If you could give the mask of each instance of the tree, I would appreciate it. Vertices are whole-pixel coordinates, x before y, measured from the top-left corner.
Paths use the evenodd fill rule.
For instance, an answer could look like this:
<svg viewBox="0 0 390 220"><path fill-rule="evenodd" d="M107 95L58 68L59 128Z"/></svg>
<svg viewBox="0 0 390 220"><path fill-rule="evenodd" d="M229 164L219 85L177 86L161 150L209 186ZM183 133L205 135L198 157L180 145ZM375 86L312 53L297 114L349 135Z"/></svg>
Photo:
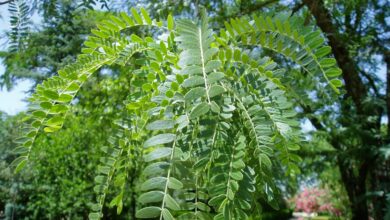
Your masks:
<svg viewBox="0 0 390 220"><path fill-rule="evenodd" d="M126 186L136 187L132 194L138 200L132 199L133 217L171 219L175 216L186 218L236 218L243 219L260 214L255 212L259 199L264 199L275 207L278 191L272 179L272 167L283 168L288 175L295 175L300 172L295 163L301 159L293 151L297 150L300 137L291 104L285 94L290 88L279 80L284 70L276 68L277 64L267 57L262 57L257 53L259 45L289 57L307 72L316 76L321 75L324 83L337 92L342 82L336 78L342 72L335 67L336 61L325 56L331 52L329 46L323 46L323 39L320 32L307 27L302 29L302 19L285 14L272 18L268 16L254 16L253 21L242 18L233 19L217 36L210 28L204 11L200 23L184 19L174 23L173 16L168 16L166 26L160 21L152 20L143 8L140 13L132 8L132 18L122 12L118 18L113 16L93 30L76 62L59 71L57 76L50 78L37 87L36 91L30 99L31 103L25 136L18 141L22 145L14 150L21 154L12 164L18 172L28 163L37 134L42 130L49 133L59 130L62 126L71 102L81 87L94 72L106 65L118 65L125 69L131 79L131 87L125 102L127 108L116 108L123 117L111 118L118 125L110 140L110 146L101 148L108 154L100 159L102 164L97 168L94 190L98 193L97 203L91 208L95 211L88 216L92 219L100 219L106 195L110 186L116 187L120 192L109 204L117 206L118 212L122 210ZM146 29L142 37L132 33L129 38L126 33L137 28ZM250 208L252 212L244 212Z"/></svg>
<svg viewBox="0 0 390 220"><path fill-rule="evenodd" d="M1 182L0 193L1 202L0 210L4 210L5 219L19 219L25 217L29 219L57 219L61 218L80 219L87 218L88 214L89 204L94 196L93 189L94 167L99 164L99 156L95 153L96 149L95 146L101 142L105 135L103 132L98 131L102 128L95 119L88 116L78 118L73 115L68 115L69 121L63 126L66 128L61 130L58 135L46 136L41 135L36 142L36 148L32 153L33 157L30 162L31 162L33 169L26 169L18 175L13 175L11 169L7 165L15 156L12 151L4 147L7 139L15 139L16 134L12 136L8 134L5 138L1 138L3 144L0 149L4 150L2 154L10 159L1 162L0 184ZM14 117L9 117L7 126L13 126L14 130L18 131L17 119L21 119L24 115L19 115ZM88 131L100 134L90 135ZM6 130L12 131L12 127ZM16 145L10 141L12 146ZM79 127L81 123L84 127ZM107 211L107 215L112 214Z"/></svg>
<svg viewBox="0 0 390 220"><path fill-rule="evenodd" d="M389 74L388 53L388 36L384 35L388 27L384 19L388 14L389 1L344 1L332 2L303 0L301 5L306 5L312 16L327 38L337 63L342 70L346 93L343 97L339 99L338 106L340 110L328 117L319 116L317 112L323 111L325 106L311 103L303 106L304 114L310 114L309 118L318 131L329 132L328 141L338 151L337 162L343 182L348 194L354 219L368 219L368 192L381 192L373 200L375 219L384 219L385 197L388 192L389 176L383 175L384 171L389 169L388 163L385 158L380 156L380 149L388 144L388 135L382 131L381 119L385 114L389 114L388 102L389 90L385 90L383 85L375 74L380 63L376 60L375 56L381 56ZM337 119L335 123L326 122L331 118ZM375 14L371 19L364 19L371 13ZM390 82L388 77L386 83Z"/></svg>
<svg viewBox="0 0 390 220"><path fill-rule="evenodd" d="M28 79L33 81L35 86L47 78L55 74L61 68L70 63L74 62L76 55L80 53L82 43L85 41L85 37L96 24L100 20L105 17L105 12L90 10L85 10L93 5L95 1L65 1L61 0L33 1L24 1L17 0L9 2L10 20L11 30L7 35L9 42L8 50L0 52L0 57L4 59L5 72L0 77L0 88L6 87L9 90L19 79ZM42 23L37 32L31 24L30 18L33 13L42 15Z"/></svg>

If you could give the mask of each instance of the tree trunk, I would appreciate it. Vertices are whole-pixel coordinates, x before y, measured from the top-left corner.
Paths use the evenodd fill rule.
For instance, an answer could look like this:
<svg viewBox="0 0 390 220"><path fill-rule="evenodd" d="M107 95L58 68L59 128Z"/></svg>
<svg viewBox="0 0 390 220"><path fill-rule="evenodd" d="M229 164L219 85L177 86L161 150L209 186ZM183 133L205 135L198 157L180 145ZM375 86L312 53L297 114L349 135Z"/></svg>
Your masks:
<svg viewBox="0 0 390 220"><path fill-rule="evenodd" d="M330 45L337 63L342 70L342 74L347 92L347 97L352 98L354 105L354 109L358 115L357 120L362 120L364 128L371 125L365 124L367 114L362 107L362 102L367 95L367 89L359 75L355 64L349 52L347 43L340 36L340 32L333 23L331 15L325 5L323 0L303 0L303 2L308 8L315 19L317 24L328 39ZM369 215L368 210L366 194L366 181L368 169L368 158L345 158L352 155L348 155L338 157L338 164L344 186L348 194L349 200L351 204L352 218L354 220L367 220ZM333 146L338 146L337 140L331 140ZM336 147L341 151L343 151L340 147ZM356 164L360 164L360 167L356 167Z"/></svg>
<svg viewBox="0 0 390 220"><path fill-rule="evenodd" d="M387 83L386 92L386 101L387 107L388 127L388 137L390 140L390 52L388 51L387 50L384 54L384 62L385 60L387 70L386 71L386 81L387 79L386 85Z"/></svg>
<svg viewBox="0 0 390 220"><path fill-rule="evenodd" d="M357 112L360 113L362 110L362 101L366 95L367 89L359 75L354 62L349 53L348 48L344 40L340 38L339 32L333 24L331 16L329 12L325 6L323 0L303 0L303 3L307 6L311 13L315 18L317 24L326 36L332 49L332 51L339 66L342 70L343 74L342 74L347 92L347 96L351 97L356 107Z"/></svg>
<svg viewBox="0 0 390 220"><path fill-rule="evenodd" d="M341 175L343 182L349 198L352 214L352 220L368 220L369 216L366 195L366 186L367 168L363 167L359 170L359 175L358 173L357 177L354 171L353 165L349 163L345 163L345 160L339 160L338 162Z"/></svg>

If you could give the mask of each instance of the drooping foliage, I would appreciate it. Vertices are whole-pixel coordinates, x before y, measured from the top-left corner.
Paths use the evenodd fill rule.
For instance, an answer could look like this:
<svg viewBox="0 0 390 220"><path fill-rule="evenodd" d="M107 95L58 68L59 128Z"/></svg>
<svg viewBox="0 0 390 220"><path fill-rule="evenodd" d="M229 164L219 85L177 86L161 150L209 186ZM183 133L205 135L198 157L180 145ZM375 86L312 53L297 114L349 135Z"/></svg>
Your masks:
<svg viewBox="0 0 390 220"><path fill-rule="evenodd" d="M325 56L330 52L319 32L301 26L299 20L287 15L276 17L254 17L252 22L245 19L234 19L225 24L227 29L217 33L210 29L205 11L199 21L185 20L174 21L169 15L166 22L153 20L144 9L131 9L132 16L122 13L99 24L85 43L85 47L75 63L69 65L37 87L30 100L30 113L26 120L25 136L18 141L22 145L14 151L21 154L12 164L17 171L23 168L29 160L31 150L39 131L54 132L61 129L70 105L80 88L95 71L107 65L125 67L130 71L131 85L125 104L126 108L115 109L125 114L125 119L115 121L116 126L107 146L100 146L107 156L101 158L101 165L96 169L95 188L97 200L89 217L93 219L101 218L106 196L113 186L119 194L109 203L121 212L127 183L138 184L137 218L181 219L246 219L259 213L253 211L258 205L259 198L267 201L276 208L278 191L272 178L273 167L282 167L287 175L294 175L300 172L295 163L301 160L294 152L299 149L300 135L296 128L298 124L294 118L295 112L285 93L290 91L278 78L287 73L268 57L261 57L254 52L260 48L270 49L284 55L294 61L310 74L323 76L324 82L336 91L341 84L335 77L340 73L333 59ZM138 36L133 32L137 29L145 29L147 35ZM141 175L135 176L133 170L142 170Z"/></svg>
<svg viewBox="0 0 390 220"><path fill-rule="evenodd" d="M30 9L27 3L23 1L17 0L13 1L10 1L8 9L10 14L11 14L10 21L11 28L10 39L10 43L9 41L11 51L21 50L25 49L23 44L27 39L29 31L29 23Z"/></svg>

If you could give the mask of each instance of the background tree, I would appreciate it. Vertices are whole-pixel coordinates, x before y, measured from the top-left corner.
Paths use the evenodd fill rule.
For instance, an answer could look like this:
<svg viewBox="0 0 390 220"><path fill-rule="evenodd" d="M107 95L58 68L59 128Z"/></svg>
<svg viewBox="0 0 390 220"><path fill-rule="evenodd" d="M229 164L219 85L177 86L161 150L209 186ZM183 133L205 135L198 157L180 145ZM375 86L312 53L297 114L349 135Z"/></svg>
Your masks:
<svg viewBox="0 0 390 220"><path fill-rule="evenodd" d="M333 126L328 126L326 122L318 118L319 109L310 105L304 108L305 113L312 114L313 125L319 130L330 131L328 140L338 152L337 161L343 182L348 194L352 207L353 219L368 219L367 192L381 192L371 199L374 205L374 214L377 219L384 219L385 200L389 187L388 164L379 153L380 148L388 144L388 134L383 132L381 120L386 114L386 103L388 103L389 91L377 76L381 65L389 65L387 59L389 47L387 43L389 36L385 34L389 27L385 20L389 12L386 8L390 6L387 1L342 1L326 3L322 1L303 1L315 19L317 24L325 34L328 40L338 64L343 71L346 94L340 99L338 104L339 112L334 116L337 121Z"/></svg>

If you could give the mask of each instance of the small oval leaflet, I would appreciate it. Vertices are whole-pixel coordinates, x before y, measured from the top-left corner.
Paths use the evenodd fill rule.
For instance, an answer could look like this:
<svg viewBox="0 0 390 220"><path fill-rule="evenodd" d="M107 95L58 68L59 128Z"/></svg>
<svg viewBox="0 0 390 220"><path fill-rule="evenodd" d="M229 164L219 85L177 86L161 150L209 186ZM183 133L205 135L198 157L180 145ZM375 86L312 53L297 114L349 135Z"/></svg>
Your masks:
<svg viewBox="0 0 390 220"><path fill-rule="evenodd" d="M330 81L333 86L337 87L341 87L342 85L342 81L338 79L333 79Z"/></svg>
<svg viewBox="0 0 390 220"><path fill-rule="evenodd" d="M136 212L136 218L154 218L159 216L161 212L161 208L153 206L149 207L146 207L141 209Z"/></svg>
<svg viewBox="0 0 390 220"><path fill-rule="evenodd" d="M43 93L44 96L50 99L54 100L58 98L59 97L58 93L52 90L44 90Z"/></svg>
<svg viewBox="0 0 390 220"><path fill-rule="evenodd" d="M222 86L218 85L213 85L209 90L209 97L211 98L219 95L223 93L224 91L225 93L225 89Z"/></svg>
<svg viewBox="0 0 390 220"><path fill-rule="evenodd" d="M224 78L224 73L220 72L214 72L210 73L207 77L207 83L210 84L214 83Z"/></svg>
<svg viewBox="0 0 390 220"><path fill-rule="evenodd" d="M161 190L165 188L166 182L166 178L164 177L156 177L149 179L144 182L141 186L141 190L143 191L147 191L153 189L161 189Z"/></svg>
<svg viewBox="0 0 390 220"><path fill-rule="evenodd" d="M212 70L220 68L221 64L222 63L218 60L212 60L208 62L205 67L205 72L207 73L212 71Z"/></svg>
<svg viewBox="0 0 390 220"><path fill-rule="evenodd" d="M164 218L164 220L174 220L175 219L169 211L168 209L163 209L162 212L162 214Z"/></svg>
<svg viewBox="0 0 390 220"><path fill-rule="evenodd" d="M140 196L139 195L138 201L144 204L149 203L159 202L163 200L164 194L162 191L150 191L145 193Z"/></svg>
<svg viewBox="0 0 390 220"><path fill-rule="evenodd" d="M148 139L144 144L144 148L152 147L153 146L157 145L164 144L172 142L175 138L175 135L170 133L165 133L167 134L159 134Z"/></svg>
<svg viewBox="0 0 390 220"><path fill-rule="evenodd" d="M169 188L174 189L179 189L183 188L183 183L180 182L180 181L173 177L170 177L169 179L168 186Z"/></svg>
<svg viewBox="0 0 390 220"><path fill-rule="evenodd" d="M330 67L336 65L336 60L333 58L324 58L320 61L320 65L323 67Z"/></svg>
<svg viewBox="0 0 390 220"><path fill-rule="evenodd" d="M152 122L147 125L146 128L146 129L151 130L159 130L170 129L174 127L175 123L173 120L158 120L153 122Z"/></svg>
<svg viewBox="0 0 390 220"><path fill-rule="evenodd" d="M325 71L327 77L336 77L342 74L342 73L341 69L337 68L332 68L330 69L329 69Z"/></svg>
<svg viewBox="0 0 390 220"><path fill-rule="evenodd" d="M190 118L193 119L194 119L201 116L205 114L210 110L210 106L206 103L201 103L199 104L195 107L193 109L190 114Z"/></svg>
<svg viewBox="0 0 390 220"><path fill-rule="evenodd" d="M204 78L199 76L194 76L192 77L191 77L185 80L184 81L182 85L182 86L186 88L193 87L204 84Z"/></svg>
<svg viewBox="0 0 390 220"><path fill-rule="evenodd" d="M92 220L96 220L100 219L101 215L100 217L100 213L90 213L88 216L89 219Z"/></svg>
<svg viewBox="0 0 390 220"><path fill-rule="evenodd" d="M166 194L165 197L166 206L172 210L180 210L180 205L168 194Z"/></svg>
<svg viewBox="0 0 390 220"><path fill-rule="evenodd" d="M170 13L167 18L167 28L170 30L172 30L174 26L174 22L173 17Z"/></svg>
<svg viewBox="0 0 390 220"><path fill-rule="evenodd" d="M268 168L271 168L272 167L272 163L268 156L265 154L260 154L259 157L259 162L262 164L266 164L264 165Z"/></svg>
<svg viewBox="0 0 390 220"><path fill-rule="evenodd" d="M172 153L172 149L171 148L161 147L163 148L158 148L153 151L150 153L144 156L144 160L147 162L148 162L164 158L168 156Z"/></svg>
<svg viewBox="0 0 390 220"><path fill-rule="evenodd" d="M199 98L205 96L206 92L205 88L201 87L197 87L190 90L190 91L186 93L185 97L184 97L187 102L190 102L191 101Z"/></svg>

